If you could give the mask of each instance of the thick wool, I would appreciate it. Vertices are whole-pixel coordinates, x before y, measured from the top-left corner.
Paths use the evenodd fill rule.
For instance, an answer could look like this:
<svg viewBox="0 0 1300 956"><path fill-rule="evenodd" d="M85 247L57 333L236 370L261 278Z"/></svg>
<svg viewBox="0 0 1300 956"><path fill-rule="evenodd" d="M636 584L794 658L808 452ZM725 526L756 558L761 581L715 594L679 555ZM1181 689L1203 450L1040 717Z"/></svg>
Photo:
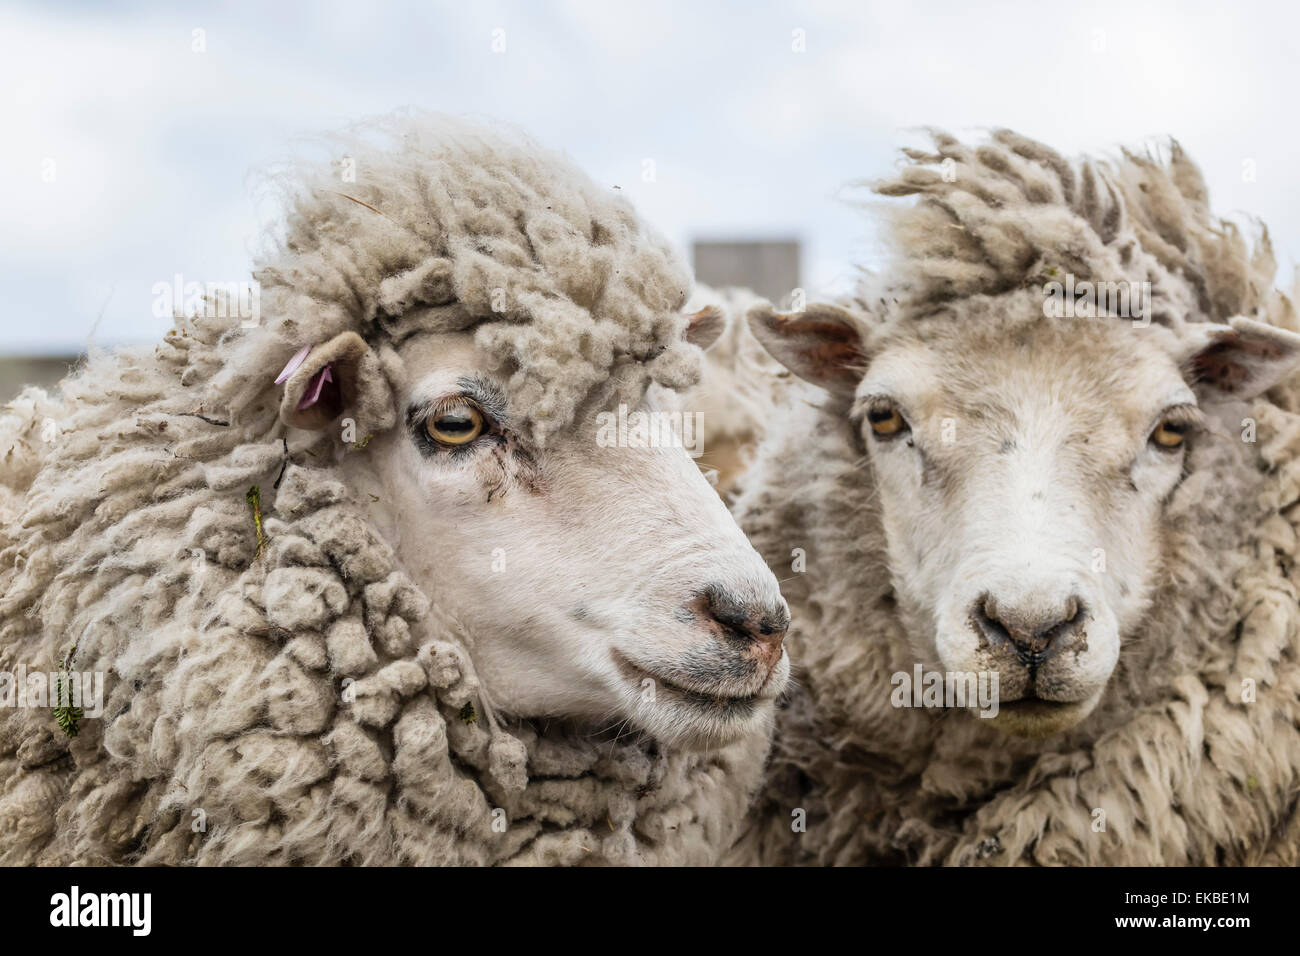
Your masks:
<svg viewBox="0 0 1300 956"><path fill-rule="evenodd" d="M0 418L0 671L52 671L73 648L72 670L106 674L105 713L66 737L47 708L0 709L0 863L292 864L709 863L727 844L760 772L767 741L755 738L710 754L673 753L644 738L615 740L561 720L532 723L489 711L459 627L401 566L342 477L344 456L365 455L365 436L395 424L392 394L403 372L392 346L417 330L473 330L477 346L507 373L510 414L542 444L589 401L635 400L652 383L677 389L695 381L699 350L682 343L687 273L660 237L646 230L627 203L528 140L436 118L396 118L355 130L334 145L357 165L356 182L343 182L327 163L284 170L288 216L277 246L259 263L263 324L245 330L235 318L180 318L162 346L94 354L54 397L30 388ZM351 331L370 347L357 372L356 442L285 426L275 376L299 347ZM259 487L265 551L246 492ZM357 346L345 336L339 358Z"/></svg>
<svg viewBox="0 0 1300 956"><path fill-rule="evenodd" d="M897 616L871 474L841 409L790 401L769 431L734 509L742 526L782 579L794 622L788 641L800 686L778 714L777 744L761 806L730 859L739 862L838 864L1295 864L1300 861L1300 572L1296 559L1300 521L1300 393L1294 381L1254 401L1245 412L1257 422L1257 442L1204 441L1190 452L1189 475L1167 506L1168 543L1158 592L1138 639L1126 641L1106 695L1091 717L1066 734L1038 741L1002 736L964 712L892 708L890 676L917 662ZM974 321L1057 276L1152 282L1154 319L1181 333L1191 324L1247 315L1295 331L1298 322L1288 299L1272 288L1274 264L1265 233L1251 246L1235 227L1211 216L1201 175L1175 144L1168 162L1128 154L1112 162L1068 161L1041 144L1002 131L974 148L939 133L932 152L915 151L897 176L874 186L881 195L920 197L892 215L893 262L864 286L856 304L866 322L884 327L920 318ZM806 551L806 571L790 567L794 548Z"/></svg>

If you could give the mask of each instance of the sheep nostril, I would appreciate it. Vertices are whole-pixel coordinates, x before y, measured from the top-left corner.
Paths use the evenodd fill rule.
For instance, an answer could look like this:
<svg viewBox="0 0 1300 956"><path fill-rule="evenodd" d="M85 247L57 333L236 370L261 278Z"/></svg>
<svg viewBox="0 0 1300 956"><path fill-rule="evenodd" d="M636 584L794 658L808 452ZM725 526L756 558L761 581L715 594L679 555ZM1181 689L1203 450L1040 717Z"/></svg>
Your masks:
<svg viewBox="0 0 1300 956"><path fill-rule="evenodd" d="M1085 606L1080 598L1072 596L1056 611L1044 613L1041 609L1024 609L1000 605L991 595L985 595L976 602L971 614L978 628L993 645L1009 644L1022 664L1035 668L1057 651L1066 642L1062 639L1079 629L1085 614Z"/></svg>
<svg viewBox="0 0 1300 956"><path fill-rule="evenodd" d="M990 595L977 600L972 612L972 616L979 628L991 642L997 643L1009 642L1012 638L999 619L996 603Z"/></svg>
<svg viewBox="0 0 1300 956"><path fill-rule="evenodd" d="M721 586L711 586L703 591L704 609L711 618L720 625L724 634L740 641L762 645L772 654L778 653L789 625L789 615L783 603L765 604L739 601Z"/></svg>

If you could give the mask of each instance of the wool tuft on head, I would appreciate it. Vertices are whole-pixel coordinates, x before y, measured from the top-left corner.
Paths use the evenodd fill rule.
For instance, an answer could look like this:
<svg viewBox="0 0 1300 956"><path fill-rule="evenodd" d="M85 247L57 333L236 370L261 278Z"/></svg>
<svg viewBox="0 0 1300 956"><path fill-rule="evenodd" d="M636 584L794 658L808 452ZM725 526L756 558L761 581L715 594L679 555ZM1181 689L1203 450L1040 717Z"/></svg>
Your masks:
<svg viewBox="0 0 1300 956"><path fill-rule="evenodd" d="M862 183L883 198L916 197L916 202L884 209L891 258L887 272L864 281L860 296L873 310L891 299L902 310L921 315L971 296L994 296L1073 277L1076 282L1151 283L1151 321L1179 330L1185 322L1225 322L1233 316L1254 315L1277 301L1271 287L1276 264L1266 230L1260 225L1256 242L1249 242L1237 225L1212 215L1203 176L1176 140L1146 155L1124 149L1117 159L1067 158L1048 146L1002 128L980 144L966 143L947 133L932 131L932 149L904 149L904 166L892 177Z"/></svg>

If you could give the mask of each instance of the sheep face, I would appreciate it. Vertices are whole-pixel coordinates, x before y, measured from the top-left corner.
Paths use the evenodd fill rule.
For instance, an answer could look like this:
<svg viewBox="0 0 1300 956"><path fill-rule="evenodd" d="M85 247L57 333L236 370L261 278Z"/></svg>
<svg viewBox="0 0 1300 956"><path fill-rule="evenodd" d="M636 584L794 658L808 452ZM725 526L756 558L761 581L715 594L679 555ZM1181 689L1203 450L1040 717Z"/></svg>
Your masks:
<svg viewBox="0 0 1300 956"><path fill-rule="evenodd" d="M1022 736L1045 736L1077 725L1097 706L1127 640L1141 639L1144 613L1166 563L1166 509L1194 468L1196 444L1222 438L1206 432L1230 402L1268 388L1296 354L1294 337L1255 323L1209 327L1180 338L1164 327L1139 328L1121 319L1049 319L1025 296L970 304L967 313L901 322L874 333L848 315L819 314L759 324L760 338L795 371L836 391L868 457L900 616L918 657L952 675L995 675L998 706L989 724Z"/></svg>
<svg viewBox="0 0 1300 956"><path fill-rule="evenodd" d="M861 386L854 412L875 473L893 578L910 634L933 636L926 648L945 672L997 674L999 705L992 724L1014 732L1040 735L1072 727L1095 707L1119 658L1122 636L1136 633L1162 559L1162 510L1184 475L1185 434L1199 419L1196 400L1169 352L1143 340L1143 333L1122 323L1064 326L1046 320L1017 327L945 324L932 331L916 330L880 351Z"/></svg>
<svg viewBox="0 0 1300 956"><path fill-rule="evenodd" d="M396 399L404 424L375 439L356 486L372 489L378 519L406 567L440 608L452 614L465 633L486 698L499 710L522 717L557 716L643 730L666 742L690 746L722 744L770 725L773 700L786 684L789 666L781 644L789 615L773 577L684 448L604 446L598 439L597 408L537 449L514 429L505 386L467 334L421 334L400 349L406 382Z"/></svg>

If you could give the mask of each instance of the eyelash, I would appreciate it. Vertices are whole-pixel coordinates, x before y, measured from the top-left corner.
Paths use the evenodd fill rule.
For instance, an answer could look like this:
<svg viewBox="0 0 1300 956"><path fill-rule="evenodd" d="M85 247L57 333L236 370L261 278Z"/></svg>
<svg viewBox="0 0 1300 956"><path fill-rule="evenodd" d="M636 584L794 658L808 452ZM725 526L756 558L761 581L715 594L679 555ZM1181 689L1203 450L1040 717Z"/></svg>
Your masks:
<svg viewBox="0 0 1300 956"><path fill-rule="evenodd" d="M863 416L863 420L872 440L880 442L890 442L901 439L908 439L910 444L911 429L910 424L899 408L891 402L878 401L868 407ZM876 431L875 425L890 421L895 415L899 418L899 424L894 431L885 433Z"/></svg>
<svg viewBox="0 0 1300 956"><path fill-rule="evenodd" d="M1162 454L1177 455L1187 448L1187 441L1202 425L1202 419L1194 407L1178 406L1166 411L1148 434L1148 444ZM869 405L862 417L872 440L883 443L911 436L910 424L897 406L891 402L879 401ZM1181 436L1183 440L1172 446L1162 446L1155 439L1155 433L1168 422L1169 430ZM877 431L875 426L891 421L895 416L899 420L893 431L885 432Z"/></svg>
<svg viewBox="0 0 1300 956"><path fill-rule="evenodd" d="M1167 409L1156 422L1148 434L1148 445L1161 454L1173 456L1184 452L1189 446L1190 441L1204 426L1204 420L1195 406L1183 405ZM1173 426L1170 431L1182 436L1182 441L1173 446L1162 446L1156 439L1156 433L1167 424Z"/></svg>
<svg viewBox="0 0 1300 956"><path fill-rule="evenodd" d="M476 402L467 395L462 394L449 397L408 410L407 418L408 428L419 451L427 457L443 454L454 459L473 454L487 444L505 444L506 440L499 430L495 419ZM447 409L462 404L471 405L483 418L484 430L477 438L463 445L451 446L440 444L428 434L427 425L432 418Z"/></svg>

